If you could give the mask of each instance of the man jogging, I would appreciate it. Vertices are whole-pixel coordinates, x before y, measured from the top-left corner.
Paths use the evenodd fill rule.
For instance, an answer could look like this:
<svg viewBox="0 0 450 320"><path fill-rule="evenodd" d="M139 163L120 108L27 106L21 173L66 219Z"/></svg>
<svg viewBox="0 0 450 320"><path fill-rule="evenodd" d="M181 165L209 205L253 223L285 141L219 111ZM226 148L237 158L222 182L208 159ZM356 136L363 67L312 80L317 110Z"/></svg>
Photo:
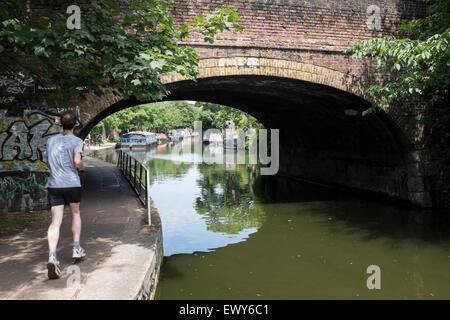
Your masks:
<svg viewBox="0 0 450 320"><path fill-rule="evenodd" d="M60 228L62 222L65 204L69 204L71 210L72 216L73 250L72 258L76 262L84 258L86 254L84 249L80 245L81 221L80 215L81 185L79 176L77 170L83 170L84 168L81 155L83 147L83 141L72 133L76 124L76 115L71 111L66 111L61 114L61 123L63 127L63 133L50 137L47 142L47 148L46 152L47 164L50 170L50 175L46 187L48 191L48 198L51 206L52 218L52 222L48 230L49 258L47 266L49 279L55 279L59 278L61 273L59 261L57 260L56 251L59 238Z"/></svg>

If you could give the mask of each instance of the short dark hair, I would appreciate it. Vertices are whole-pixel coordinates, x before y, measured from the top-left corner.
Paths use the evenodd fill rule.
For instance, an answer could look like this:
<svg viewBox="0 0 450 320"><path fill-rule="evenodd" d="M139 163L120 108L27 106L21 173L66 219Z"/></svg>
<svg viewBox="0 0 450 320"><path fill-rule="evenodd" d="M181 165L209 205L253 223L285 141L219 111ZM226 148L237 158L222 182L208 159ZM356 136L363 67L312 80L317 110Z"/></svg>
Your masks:
<svg viewBox="0 0 450 320"><path fill-rule="evenodd" d="M61 123L62 125L64 130L70 130L74 128L76 124L77 120L76 116L74 112L70 110L65 110L67 111L62 112L60 116L61 116Z"/></svg>

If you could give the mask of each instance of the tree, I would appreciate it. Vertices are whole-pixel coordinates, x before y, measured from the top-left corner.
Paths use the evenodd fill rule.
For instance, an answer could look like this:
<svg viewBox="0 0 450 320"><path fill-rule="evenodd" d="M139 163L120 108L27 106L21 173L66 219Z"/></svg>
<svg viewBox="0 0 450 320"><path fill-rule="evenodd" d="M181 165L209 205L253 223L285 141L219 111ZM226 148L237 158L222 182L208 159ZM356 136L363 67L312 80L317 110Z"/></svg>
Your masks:
<svg viewBox="0 0 450 320"><path fill-rule="evenodd" d="M65 0L55 0L61 6L38 10L33 9L33 1L13 0L1 0L0 6L0 74L12 77L19 75L27 79L31 78L45 87L56 87L55 97L63 104L75 92L81 100L84 96L76 87L82 87L95 95L102 96L104 88L111 88L125 98L133 97L141 101L159 100L169 93L159 79L161 75L177 73L194 80L198 74L198 55L192 47L178 45L193 33L201 34L206 42L213 42L214 37L218 32L235 30L242 31L237 22L240 18L234 10L224 8L216 10L206 17L198 16L191 22L178 25L169 12L172 0L130 0L125 11L121 9L119 0L100 0L80 1L82 16L80 29L68 29L66 7L62 6Z"/></svg>
<svg viewBox="0 0 450 320"><path fill-rule="evenodd" d="M347 49L345 54L352 54L354 58L373 57L378 63L378 67L374 72L381 72L390 71L395 76L392 80L382 85L372 86L366 92L374 98L377 105L370 109L365 113L375 111L377 107L385 110L395 104L401 104L409 106L419 103L430 104L442 103L449 94L450 80L449 74L450 66L450 2L446 0L419 0L429 4L427 17L419 19L403 21L397 33L405 38L398 38L394 36L387 36L383 38L376 38L364 41Z"/></svg>
<svg viewBox="0 0 450 320"><path fill-rule="evenodd" d="M199 171L201 175L197 182L201 190L200 195L196 198L195 207L196 211L205 218L207 229L214 232L223 232L231 234L236 234L245 229L252 228L260 228L264 221L264 211L262 211L255 196L251 191L254 182L251 168L246 165L237 165L235 170L227 170L224 164L214 164L210 165L203 163L198 166Z"/></svg>
<svg viewBox="0 0 450 320"><path fill-rule="evenodd" d="M94 136L103 135L104 131L104 124L101 122L99 123L92 129L90 133Z"/></svg>
<svg viewBox="0 0 450 320"><path fill-rule="evenodd" d="M251 127L259 129L263 127L255 118L246 114L245 112L226 106L209 103L197 102L196 105L200 110L198 120L202 121L203 127L203 131L211 128L224 129L226 125L226 121L233 121L236 129L248 130Z"/></svg>
<svg viewBox="0 0 450 320"><path fill-rule="evenodd" d="M356 58L371 57L376 59L379 67L374 71L379 72L391 71L393 79L381 85L370 87L366 92L375 99L376 104L364 113L372 112L380 109L388 110L393 105L409 108L419 105L427 106L426 115L421 118L422 123L426 133L424 142L429 147L431 156L439 163L437 187L432 187L440 191L435 200L442 206L450 209L450 173L448 169L450 162L450 112L449 105L450 71L450 0L419 0L428 4L426 17L402 22L397 34L404 38L390 36L364 41L347 49L344 53L351 54Z"/></svg>
<svg viewBox="0 0 450 320"><path fill-rule="evenodd" d="M101 123L103 123L105 134L107 139L111 139L111 141L114 137L114 132L117 132L121 121L117 116L118 115L112 115L114 116L110 116L102 120Z"/></svg>
<svg viewBox="0 0 450 320"><path fill-rule="evenodd" d="M239 110L220 105L208 103L198 103L197 105L202 107L192 107L185 101L170 101L166 102L160 102L141 105L122 110L109 116L101 121L107 137L112 137L112 133L115 132L122 134L132 130L139 130L146 129L152 131L165 133L171 130L182 128L187 128L194 129L194 125L195 121L202 121L202 126L204 131L211 128L223 129L225 125L225 121L233 120L237 128L247 130L250 125L257 130L263 127L256 119Z"/></svg>

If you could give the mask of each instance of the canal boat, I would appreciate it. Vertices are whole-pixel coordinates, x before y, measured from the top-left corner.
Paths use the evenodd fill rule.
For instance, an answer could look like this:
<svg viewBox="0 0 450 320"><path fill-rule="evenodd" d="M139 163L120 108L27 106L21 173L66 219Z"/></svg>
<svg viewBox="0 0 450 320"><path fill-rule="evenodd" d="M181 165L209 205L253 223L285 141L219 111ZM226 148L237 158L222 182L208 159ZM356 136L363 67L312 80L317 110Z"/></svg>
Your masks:
<svg viewBox="0 0 450 320"><path fill-rule="evenodd" d="M223 145L224 149L242 150L245 149L245 137L244 140L240 139L239 132L235 129L234 122L230 120L231 121L226 121L226 128L224 134Z"/></svg>
<svg viewBox="0 0 450 320"><path fill-rule="evenodd" d="M168 138L166 134L161 133L157 133L156 136L158 145L165 144L168 142Z"/></svg>
<svg viewBox="0 0 450 320"><path fill-rule="evenodd" d="M220 145L224 142L223 137L221 133L211 133L209 134L205 134L203 138L203 144L208 145Z"/></svg>
<svg viewBox="0 0 450 320"><path fill-rule="evenodd" d="M223 141L223 145L224 149L243 150L245 150L246 149L245 140L239 140L239 136L236 135L231 137L227 136L226 137Z"/></svg>
<svg viewBox="0 0 450 320"><path fill-rule="evenodd" d="M238 148L238 146L237 139L235 138L231 139L227 139L223 141L223 145L225 149L232 149L237 150Z"/></svg>
<svg viewBox="0 0 450 320"><path fill-rule="evenodd" d="M182 132L178 130L175 130L168 133L167 136L170 142L177 142L182 141L184 137L183 138Z"/></svg>
<svg viewBox="0 0 450 320"><path fill-rule="evenodd" d="M130 132L121 136L120 141L116 144L116 148L131 148L129 149L149 148L152 146L157 144L157 138L155 133L149 132L136 131L134 132Z"/></svg>

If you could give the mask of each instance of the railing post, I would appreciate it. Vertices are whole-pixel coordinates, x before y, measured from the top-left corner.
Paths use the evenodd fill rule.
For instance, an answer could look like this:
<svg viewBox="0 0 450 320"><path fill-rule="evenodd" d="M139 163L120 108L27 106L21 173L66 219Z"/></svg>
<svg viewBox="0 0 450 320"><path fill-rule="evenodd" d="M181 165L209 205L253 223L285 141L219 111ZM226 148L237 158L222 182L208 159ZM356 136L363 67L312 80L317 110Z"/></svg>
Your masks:
<svg viewBox="0 0 450 320"><path fill-rule="evenodd" d="M149 170L146 166L139 162L134 158L127 153L120 150L119 153L119 161L122 173L128 181L138 195L139 200L143 203L147 210L148 220L149 225L151 225L151 202L149 193L150 185L150 177ZM142 199L142 195L143 187L145 192L144 199ZM137 167L139 163L139 178L137 175ZM145 181L144 183L142 176L144 170L145 176ZM139 182L139 192L136 186L136 182ZM134 171L134 175L132 178L132 169ZM132 164L133 159L134 161L134 170Z"/></svg>
<svg viewBox="0 0 450 320"><path fill-rule="evenodd" d="M151 221L151 203L149 194L150 180L149 169L146 168L146 197L148 220L148 224L149 226L152 224Z"/></svg>
<svg viewBox="0 0 450 320"><path fill-rule="evenodd" d="M127 179L128 162L128 154L125 154L124 159L124 174Z"/></svg>
<svg viewBox="0 0 450 320"><path fill-rule="evenodd" d="M133 159L135 162L135 159L133 158L131 158L130 171L130 182L134 189L133 178Z"/></svg>
<svg viewBox="0 0 450 320"><path fill-rule="evenodd" d="M137 161L138 160L134 159L135 163L134 168L134 187L136 190L136 186L137 176L136 178L137 170Z"/></svg>
<svg viewBox="0 0 450 320"><path fill-rule="evenodd" d="M140 168L139 171L139 196L143 195L142 194L142 168L143 167L141 163L139 167Z"/></svg>
<svg viewBox="0 0 450 320"><path fill-rule="evenodd" d="M130 181L131 179L131 157L132 156L128 155L128 167L127 172L129 181L132 182Z"/></svg>

